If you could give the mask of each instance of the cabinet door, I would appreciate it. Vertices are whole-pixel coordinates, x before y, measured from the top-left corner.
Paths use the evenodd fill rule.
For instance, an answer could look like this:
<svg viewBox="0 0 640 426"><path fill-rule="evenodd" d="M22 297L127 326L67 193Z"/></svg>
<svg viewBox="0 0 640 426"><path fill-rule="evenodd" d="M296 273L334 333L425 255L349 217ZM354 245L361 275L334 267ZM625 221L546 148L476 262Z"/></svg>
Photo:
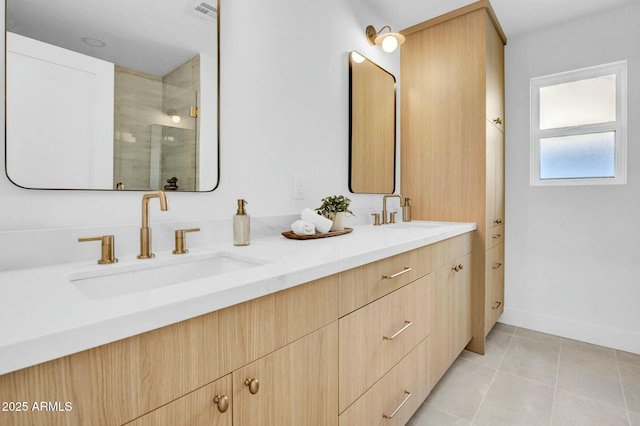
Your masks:
<svg viewBox="0 0 640 426"><path fill-rule="evenodd" d="M234 403L233 420L234 426L261 426L268 425L289 426L338 425L338 350L338 326L335 322L292 343L238 370L233 373L233 399Z"/></svg>
<svg viewBox="0 0 640 426"><path fill-rule="evenodd" d="M201 426L232 426L232 391L231 374L220 379L166 405L159 408L127 424L127 426L173 426L178 425Z"/></svg>
<svg viewBox="0 0 640 426"><path fill-rule="evenodd" d="M431 388L435 385L471 339L471 254L468 254L436 270L433 278L434 290L432 314L431 353L431 364L430 368Z"/></svg>
<svg viewBox="0 0 640 426"><path fill-rule="evenodd" d="M497 128L504 132L504 43L498 34L492 21L487 14L486 19L486 55L487 97L486 96L487 105L486 109L487 115L487 120Z"/></svg>
<svg viewBox="0 0 640 426"><path fill-rule="evenodd" d="M486 198L486 223L487 229L504 224L504 134L494 126L487 124L486 129Z"/></svg>

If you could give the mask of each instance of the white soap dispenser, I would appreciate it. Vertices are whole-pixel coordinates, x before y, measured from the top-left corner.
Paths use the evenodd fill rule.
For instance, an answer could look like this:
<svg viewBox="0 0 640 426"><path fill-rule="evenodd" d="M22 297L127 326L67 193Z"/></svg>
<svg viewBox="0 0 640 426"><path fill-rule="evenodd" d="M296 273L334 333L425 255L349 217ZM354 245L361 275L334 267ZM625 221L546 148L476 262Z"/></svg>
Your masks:
<svg viewBox="0 0 640 426"><path fill-rule="evenodd" d="M239 246L249 245L250 241L250 216L246 213L245 209L245 205L248 204L244 199L238 199L238 207L236 215L234 215L233 219L233 223L234 245Z"/></svg>

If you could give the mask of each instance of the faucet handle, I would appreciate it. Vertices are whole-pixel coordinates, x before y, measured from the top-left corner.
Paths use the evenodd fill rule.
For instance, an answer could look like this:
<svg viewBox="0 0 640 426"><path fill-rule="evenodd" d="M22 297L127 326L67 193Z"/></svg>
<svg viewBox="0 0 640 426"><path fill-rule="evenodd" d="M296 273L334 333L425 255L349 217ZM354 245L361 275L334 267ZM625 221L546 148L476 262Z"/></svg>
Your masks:
<svg viewBox="0 0 640 426"><path fill-rule="evenodd" d="M188 229L180 229L175 231L175 250L173 250L173 254L184 254L188 252L186 248L186 232L196 232L200 231L200 228L190 228Z"/></svg>
<svg viewBox="0 0 640 426"><path fill-rule="evenodd" d="M395 212L390 212L390 217L389 224L393 224L396 223L395 217L396 217L397 212L393 211Z"/></svg>
<svg viewBox="0 0 640 426"><path fill-rule="evenodd" d="M378 213L374 213L370 214L374 217L374 221L373 225L376 226L377 226L381 225L380 220L380 214Z"/></svg>
<svg viewBox="0 0 640 426"><path fill-rule="evenodd" d="M78 242L101 241L102 243L101 258L96 262L99 264L110 264L118 262L118 260L115 256L115 239L113 235L103 235L105 236L88 237L78 238Z"/></svg>

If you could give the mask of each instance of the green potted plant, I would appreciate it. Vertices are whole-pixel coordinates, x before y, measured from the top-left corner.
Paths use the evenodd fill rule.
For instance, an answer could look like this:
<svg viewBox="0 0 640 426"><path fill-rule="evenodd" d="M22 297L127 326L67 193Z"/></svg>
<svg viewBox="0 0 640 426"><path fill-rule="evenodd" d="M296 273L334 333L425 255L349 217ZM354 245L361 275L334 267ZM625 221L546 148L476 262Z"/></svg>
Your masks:
<svg viewBox="0 0 640 426"><path fill-rule="evenodd" d="M329 196L323 199L320 207L315 209L317 213L333 221L333 225L330 231L340 231L344 230L344 226L345 218L347 213L351 215L356 216L349 209L349 207L351 200L341 195L336 195L332 196Z"/></svg>

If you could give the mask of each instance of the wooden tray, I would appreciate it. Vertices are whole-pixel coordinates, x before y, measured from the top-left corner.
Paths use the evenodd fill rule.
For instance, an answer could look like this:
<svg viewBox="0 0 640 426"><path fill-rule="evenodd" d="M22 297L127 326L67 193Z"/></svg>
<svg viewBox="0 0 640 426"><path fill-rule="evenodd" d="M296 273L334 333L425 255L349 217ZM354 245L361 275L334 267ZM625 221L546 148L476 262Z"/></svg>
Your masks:
<svg viewBox="0 0 640 426"><path fill-rule="evenodd" d="M333 237L341 235L347 234L353 231L353 228L349 228L345 227L343 231L334 231L326 233L320 233L316 232L315 234L311 235L298 235L291 231L282 232L282 235L287 238L292 239L302 240L324 238Z"/></svg>

